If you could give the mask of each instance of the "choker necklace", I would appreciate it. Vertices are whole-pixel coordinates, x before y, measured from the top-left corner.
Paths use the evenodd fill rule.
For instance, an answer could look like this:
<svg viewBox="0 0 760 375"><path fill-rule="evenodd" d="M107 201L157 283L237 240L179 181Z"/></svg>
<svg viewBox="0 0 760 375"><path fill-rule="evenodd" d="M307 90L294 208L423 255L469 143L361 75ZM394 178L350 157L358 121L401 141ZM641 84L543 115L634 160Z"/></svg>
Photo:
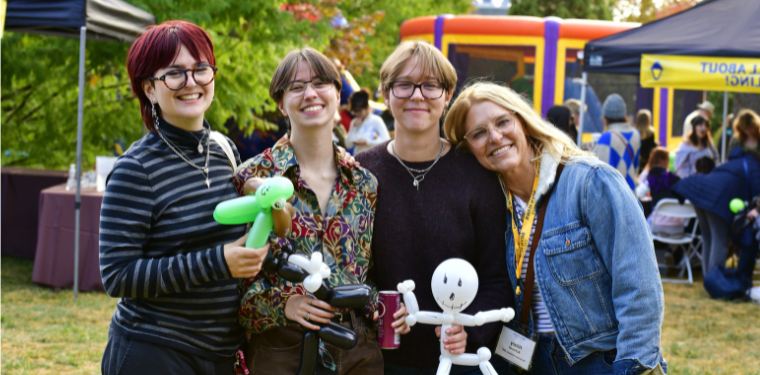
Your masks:
<svg viewBox="0 0 760 375"><path fill-rule="evenodd" d="M398 161L407 171L413 178L413 186L417 188L417 191L419 191L419 185L424 179L426 175L433 167L439 160L443 152L444 148L444 144L443 139L440 139L441 143L441 147L438 155L430 166L424 169L416 169L408 167L397 155L395 148L395 140L391 141L391 146L393 153L393 155ZM415 175L416 172L419 175Z"/></svg>
<svg viewBox="0 0 760 375"><path fill-rule="evenodd" d="M209 162L209 143L210 137L206 142L206 149L205 166L201 167L191 162L184 153L164 136L160 130L158 124L158 120L156 117L156 121L154 125L156 131L160 137L178 157L192 167L200 171L204 175L207 188L210 188L209 170L208 168ZM201 143L203 137L199 143L198 149L201 154L203 150Z"/></svg>

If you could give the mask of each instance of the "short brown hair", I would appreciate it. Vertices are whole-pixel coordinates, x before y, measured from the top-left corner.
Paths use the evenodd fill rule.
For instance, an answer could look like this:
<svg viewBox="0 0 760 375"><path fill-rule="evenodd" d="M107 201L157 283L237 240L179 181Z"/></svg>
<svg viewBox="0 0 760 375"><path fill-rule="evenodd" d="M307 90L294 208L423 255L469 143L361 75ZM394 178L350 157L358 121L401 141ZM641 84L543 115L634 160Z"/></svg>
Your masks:
<svg viewBox="0 0 760 375"><path fill-rule="evenodd" d="M415 40L401 43L396 49L385 61L380 70L380 77L383 93L387 96L390 90L392 82L398 77L406 63L413 58L417 57L417 63L421 70L422 76L434 76L444 85L447 92L451 94L456 87L457 79L457 75L455 69L439 50L428 43L423 41Z"/></svg>
<svg viewBox="0 0 760 375"><path fill-rule="evenodd" d="M321 53L313 48L305 47L307 48L293 50L283 59L277 67L270 83L269 95L277 104L281 103L284 93L284 86L290 82L291 78L295 73L298 67L301 62L306 62L317 76L329 76L333 77L333 84L339 92L342 87L341 76L334 63Z"/></svg>

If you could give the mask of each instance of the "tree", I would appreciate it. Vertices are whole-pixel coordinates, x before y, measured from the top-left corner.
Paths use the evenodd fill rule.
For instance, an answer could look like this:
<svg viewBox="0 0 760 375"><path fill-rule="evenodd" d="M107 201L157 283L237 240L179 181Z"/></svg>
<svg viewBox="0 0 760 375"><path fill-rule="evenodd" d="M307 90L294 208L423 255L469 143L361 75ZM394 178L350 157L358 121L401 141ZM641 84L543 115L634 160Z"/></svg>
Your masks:
<svg viewBox="0 0 760 375"><path fill-rule="evenodd" d="M379 70L385 60L398 45L401 25L404 21L414 17L427 16L434 16L442 14L467 14L472 8L471 0L452 0L448 1L428 0L344 0L336 4L343 14L349 21L360 19L366 15L375 14L382 11L385 15L374 25L374 34L365 37L365 44L368 49L369 58L364 66L348 68L360 84L365 87L372 88L379 86Z"/></svg>
<svg viewBox="0 0 760 375"><path fill-rule="evenodd" d="M322 50L336 32L327 21L296 20L292 14L281 10L278 3L267 0L185 0L181 2L170 0L131 0L132 4L156 15L158 23L170 19L183 19L197 24L207 31L214 43L219 72L216 79L215 99L206 116L213 128L220 129L227 119L233 118L240 124L251 127L266 127L266 123L256 115L275 108L268 95L269 81L280 59L292 48L309 45ZM3 152L2 165L63 169L74 160L76 139L78 56L78 40L47 36L6 33L2 40L2 142ZM108 42L87 41L86 79L83 151L83 168L91 168L96 154L109 154L114 141L121 139L124 148L141 136L138 103L132 93L125 65L129 44Z"/></svg>
<svg viewBox="0 0 760 375"><path fill-rule="evenodd" d="M646 23L660 19L687 9L695 5L699 0L661 0L656 2L653 0L616 0L614 4L613 15L615 20L634 22Z"/></svg>
<svg viewBox="0 0 760 375"><path fill-rule="evenodd" d="M554 16L565 19L571 18L582 19L612 20L608 0L514 0L511 4L509 11L509 15L525 15L541 17Z"/></svg>
<svg viewBox="0 0 760 375"><path fill-rule="evenodd" d="M224 123L230 118L247 131L270 126L262 117L276 108L268 96L269 82L278 63L293 48L309 46L341 59L363 86L374 87L379 83L379 66L398 44L399 26L408 18L446 13L465 14L471 7L470 0L454 0L446 3L433 0L182 0L127 0L132 4L156 15L158 23L171 19L183 19L204 27L214 43L218 70L215 88L215 99L206 116L213 129L224 131ZM75 160L76 150L78 55L78 40L40 35L22 34L7 32L2 38L0 49L3 71L0 81L2 136L2 165L35 168L64 169ZM125 65L129 44L87 40L83 143L83 166L91 169L96 155L112 154L115 140L125 149L141 136L141 120L137 101L132 92ZM340 11L348 20L347 27L331 27L330 22Z"/></svg>

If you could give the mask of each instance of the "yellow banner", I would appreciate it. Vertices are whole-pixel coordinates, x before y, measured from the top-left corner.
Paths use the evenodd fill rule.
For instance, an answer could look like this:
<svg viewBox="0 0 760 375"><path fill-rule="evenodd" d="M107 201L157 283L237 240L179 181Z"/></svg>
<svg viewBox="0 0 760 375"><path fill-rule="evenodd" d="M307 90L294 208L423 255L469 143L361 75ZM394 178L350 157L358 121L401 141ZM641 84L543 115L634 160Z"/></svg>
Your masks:
<svg viewBox="0 0 760 375"><path fill-rule="evenodd" d="M7 6L7 1L5 0L0 0L0 38L2 38L4 27L5 17Z"/></svg>
<svg viewBox="0 0 760 375"><path fill-rule="evenodd" d="M641 59L640 82L642 87L664 87L693 90L726 91L760 93L760 59L748 58L733 58L665 55L650 55L644 54Z"/></svg>

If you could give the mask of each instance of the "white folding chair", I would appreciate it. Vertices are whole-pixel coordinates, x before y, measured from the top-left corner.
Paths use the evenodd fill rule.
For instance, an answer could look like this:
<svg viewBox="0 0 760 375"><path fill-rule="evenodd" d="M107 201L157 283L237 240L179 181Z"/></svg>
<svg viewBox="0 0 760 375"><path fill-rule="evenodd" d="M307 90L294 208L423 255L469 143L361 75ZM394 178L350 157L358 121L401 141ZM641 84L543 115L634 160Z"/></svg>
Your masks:
<svg viewBox="0 0 760 375"><path fill-rule="evenodd" d="M664 264L659 264L660 267L671 268L675 267L680 269L678 279L662 279L662 282L687 283L693 284L692 267L691 269L692 258L696 258L701 261L701 253L702 241L696 234L698 223L693 205L688 200L684 204L680 204L677 199L666 198L659 201L651 213L661 215L688 220L694 218L695 222L691 233L684 233L684 236L679 238L668 237L652 232L653 239L669 245L673 249L682 249L684 255L678 265L672 266ZM684 275L685 271L687 274L687 279L681 279Z"/></svg>

